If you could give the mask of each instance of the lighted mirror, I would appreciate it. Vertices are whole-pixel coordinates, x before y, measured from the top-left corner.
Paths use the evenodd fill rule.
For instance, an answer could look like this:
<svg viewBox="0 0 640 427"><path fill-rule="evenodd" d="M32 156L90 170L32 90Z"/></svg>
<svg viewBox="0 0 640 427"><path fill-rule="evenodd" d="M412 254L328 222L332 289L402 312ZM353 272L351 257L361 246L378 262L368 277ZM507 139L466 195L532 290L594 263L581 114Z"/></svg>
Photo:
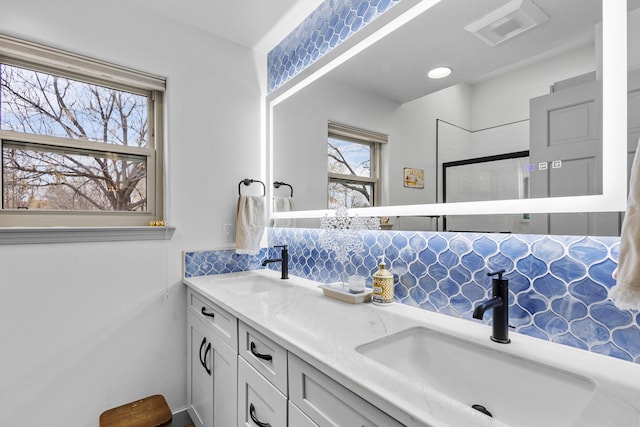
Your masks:
<svg viewBox="0 0 640 427"><path fill-rule="evenodd" d="M630 45L629 67L626 63L626 1L576 0L488 0L480 2L450 0L438 2L410 1L400 10L391 9L385 23L377 30L385 36L355 34L348 49L337 49L268 97L271 181L283 181L295 188L294 211L273 213L273 218L289 218L288 225L312 226L327 210L332 173L328 159L330 122L389 139L373 144L380 157L354 161L379 178L374 184L363 182L357 198L345 193L345 203L357 214L387 217L393 229L516 232L520 233L617 235L626 198L626 166L636 147L640 129L637 119L640 104L631 101L640 84L636 76L640 61L632 57L640 48ZM640 28L639 0L628 3L630 29ZM477 159L498 159L512 153L526 153L515 164L483 163ZM456 170L456 186L442 174L458 161L476 165ZM428 79L427 72L440 65L453 69L449 77ZM629 129L625 112L629 71ZM274 197L288 196L288 190L270 189Z"/></svg>

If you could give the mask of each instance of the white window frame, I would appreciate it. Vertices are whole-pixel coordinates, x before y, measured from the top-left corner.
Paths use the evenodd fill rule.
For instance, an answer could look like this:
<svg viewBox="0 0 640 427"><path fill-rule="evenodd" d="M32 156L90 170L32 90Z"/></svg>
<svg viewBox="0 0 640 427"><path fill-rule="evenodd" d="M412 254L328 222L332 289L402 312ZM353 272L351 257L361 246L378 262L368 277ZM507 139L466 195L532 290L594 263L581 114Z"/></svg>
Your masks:
<svg viewBox="0 0 640 427"><path fill-rule="evenodd" d="M55 226L78 227L105 227L148 226L151 222L164 220L163 199L163 99L166 83L164 78L60 50L6 36L0 34L0 62L5 64L56 75L86 83L100 85L145 96L148 100L148 146L144 148L132 147L66 138L55 137L0 130L0 140L29 144L37 144L74 150L89 150L95 152L142 156L146 159L147 179L147 208L146 212L83 211L0 210L0 230L4 227L50 227Z"/></svg>
<svg viewBox="0 0 640 427"><path fill-rule="evenodd" d="M382 199L381 192L381 145L388 143L388 136L384 134L351 126L333 121L328 121L328 139L332 138L370 146L371 150L371 163L370 167L371 177L362 177L346 174L341 174L328 172L328 178L327 191L329 184L337 182L342 182L358 184L370 184L372 188L373 192L371 200L371 206L379 206Z"/></svg>

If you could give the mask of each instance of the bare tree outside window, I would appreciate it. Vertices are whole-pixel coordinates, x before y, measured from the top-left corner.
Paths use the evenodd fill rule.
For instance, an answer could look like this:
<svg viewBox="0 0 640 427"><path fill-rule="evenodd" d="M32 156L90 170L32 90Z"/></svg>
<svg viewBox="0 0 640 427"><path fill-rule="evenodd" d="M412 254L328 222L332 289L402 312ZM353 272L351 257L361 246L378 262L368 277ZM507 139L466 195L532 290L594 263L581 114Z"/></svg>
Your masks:
<svg viewBox="0 0 640 427"><path fill-rule="evenodd" d="M0 130L51 137L46 144L36 142L31 138L2 139L2 196L3 209L147 211L147 165L145 155L128 154L115 146L148 148L148 100L146 96L4 64L0 64ZM113 151L104 148L92 149L85 141L114 145ZM58 143L55 137L74 140L81 143Z"/></svg>
<svg viewBox="0 0 640 427"><path fill-rule="evenodd" d="M328 208L333 209L342 206L347 208L368 207L372 205L373 186L371 182L359 181L355 178L371 178L371 152L372 148L370 144L366 144L342 140L330 137L328 141L328 171L331 177L328 188Z"/></svg>

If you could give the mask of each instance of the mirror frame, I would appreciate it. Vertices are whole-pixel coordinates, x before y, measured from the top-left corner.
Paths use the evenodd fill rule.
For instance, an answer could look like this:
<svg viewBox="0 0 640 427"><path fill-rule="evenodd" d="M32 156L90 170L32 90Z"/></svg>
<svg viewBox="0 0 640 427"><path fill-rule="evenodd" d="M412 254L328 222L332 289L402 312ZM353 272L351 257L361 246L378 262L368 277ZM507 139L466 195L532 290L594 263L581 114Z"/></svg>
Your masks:
<svg viewBox="0 0 640 427"><path fill-rule="evenodd" d="M618 166L626 164L627 128L627 0L602 0L603 98L602 102L603 190L601 195L521 199L493 201L400 205L349 209L349 215L372 216L409 216L543 213L610 212L625 211L627 199L627 182L626 169ZM406 0L399 3L270 94L266 98L265 124L266 128L266 171L269 184L267 194L270 218L275 219L322 218L326 214L333 215L334 211L329 209L282 212L273 212L273 189L271 184L274 180L273 167L273 113L276 106L305 87L423 12L428 14L428 9L441 0Z"/></svg>

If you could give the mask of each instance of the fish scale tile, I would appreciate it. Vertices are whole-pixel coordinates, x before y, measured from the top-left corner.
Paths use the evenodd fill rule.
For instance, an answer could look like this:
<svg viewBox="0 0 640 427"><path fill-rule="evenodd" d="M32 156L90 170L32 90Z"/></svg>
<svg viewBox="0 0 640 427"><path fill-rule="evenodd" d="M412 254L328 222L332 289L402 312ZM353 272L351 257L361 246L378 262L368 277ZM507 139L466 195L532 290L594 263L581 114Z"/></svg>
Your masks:
<svg viewBox="0 0 640 427"><path fill-rule="evenodd" d="M563 246L558 242L554 240L547 237L543 237L542 239L536 241L530 245L530 250L533 255L541 259L545 259L547 262L551 262L561 258L564 254L565 250Z"/></svg>
<svg viewBox="0 0 640 427"><path fill-rule="evenodd" d="M552 274L557 277L566 282L570 282L577 279L584 277L586 272L585 266L577 261L567 256L552 262L549 267Z"/></svg>
<svg viewBox="0 0 640 427"><path fill-rule="evenodd" d="M633 323L633 317L626 311L622 311L617 309L612 302L608 301L593 304L589 310L592 317L601 323L607 325L611 328L619 327Z"/></svg>
<svg viewBox="0 0 640 427"><path fill-rule="evenodd" d="M533 281L533 289L535 292L548 298L551 298L565 294L567 290L566 284L565 284L560 280L554 277L550 274L547 274L543 277L538 278Z"/></svg>
<svg viewBox="0 0 640 427"><path fill-rule="evenodd" d="M243 255L237 254L232 250L191 251L184 253L184 278L210 275L252 270L260 268L262 259L266 258L267 250L262 248L256 256L250 255Z"/></svg>
<svg viewBox="0 0 640 427"><path fill-rule="evenodd" d="M595 345L605 343L611 340L611 335L609 330L603 325L590 318L584 318L570 323L570 330L575 337L588 344Z"/></svg>
<svg viewBox="0 0 640 427"><path fill-rule="evenodd" d="M335 261L335 256L320 246L321 229L271 228L269 232L269 245L288 244L291 256L289 268L291 274L322 282L336 281L345 278L343 272L364 276L369 287L380 256L384 257L395 278L395 295L398 302L423 309L472 320L473 306L491 294L491 279L486 272L503 268L510 283L510 324L520 333L629 361L640 363L640 313L616 308L608 297L608 291L615 283L611 275L616 266L619 252L619 238L611 237L557 236L385 231L360 232L365 250L343 265ZM265 249L256 257L239 256L230 251L185 252L185 277L261 268L260 262L270 253Z"/></svg>
<svg viewBox="0 0 640 427"><path fill-rule="evenodd" d="M607 259L599 263L592 265L589 269L589 277L598 283L603 284L601 285L606 286L612 276L613 271L616 269L617 265L612 259Z"/></svg>
<svg viewBox="0 0 640 427"><path fill-rule="evenodd" d="M468 269L470 271L475 273L476 272L484 269L485 267L484 259L475 252L471 252L464 255L461 259L461 266Z"/></svg>
<svg viewBox="0 0 640 427"><path fill-rule="evenodd" d="M573 258L581 262L586 265L590 265L598 261L604 260L608 255L607 247L589 238L584 238L578 242L570 245L568 249L568 254Z"/></svg>
<svg viewBox="0 0 640 427"><path fill-rule="evenodd" d="M297 27L275 47L267 54L267 73L268 91L271 92L285 83L363 28L401 0L347 0L343 1L327 0L322 3Z"/></svg>
<svg viewBox="0 0 640 427"><path fill-rule="evenodd" d="M519 259L516 263L516 269L524 274L528 277L533 278L544 276L548 270L547 265L545 262L531 254Z"/></svg>
<svg viewBox="0 0 640 427"><path fill-rule="evenodd" d="M510 308L510 315L509 324L517 330L522 331L522 327L532 325L532 318L531 314L518 305L514 303Z"/></svg>
<svg viewBox="0 0 640 427"><path fill-rule="evenodd" d="M570 295L566 295L561 298L558 298L551 301L551 310L558 315L569 321L585 318L588 314L588 307L583 302L576 299Z"/></svg>
<svg viewBox="0 0 640 427"><path fill-rule="evenodd" d="M417 253L418 253L427 248L427 242L421 235L415 234L410 237L409 242L410 248Z"/></svg>
<svg viewBox="0 0 640 427"><path fill-rule="evenodd" d="M473 241L472 247L477 254L482 257L486 258L496 253L498 249L497 243L485 236L481 236L481 237Z"/></svg>
<svg viewBox="0 0 640 427"><path fill-rule="evenodd" d="M515 261L520 258L526 256L529 251L529 247L525 242L521 240L516 237L504 240L500 245L500 249L503 253L507 254Z"/></svg>
<svg viewBox="0 0 640 427"><path fill-rule="evenodd" d="M487 262L487 266L492 272L498 271L504 269L505 271L509 271L513 269L513 261L508 254L496 253L496 254L488 258Z"/></svg>
<svg viewBox="0 0 640 427"><path fill-rule="evenodd" d="M358 274L366 276L367 285L371 286L371 274L375 271L377 258L383 254L396 278L396 300L401 303L471 320L473 306L491 294L491 278L487 276L487 271L504 268L510 281L510 322L520 333L635 362L640 360L640 342L639 314L616 308L607 297L608 289L615 284L611 274L617 264L619 249L619 238L611 237L557 236L385 231L361 232L365 250L361 257L362 263L367 268L358 268ZM305 232L298 229L270 229L271 244L289 243L293 253L299 240L315 239L316 255L322 258L334 256L322 249L318 242L320 230L301 238ZM290 265L291 274L296 274L301 265ZM317 279L319 273L315 271L308 278Z"/></svg>

